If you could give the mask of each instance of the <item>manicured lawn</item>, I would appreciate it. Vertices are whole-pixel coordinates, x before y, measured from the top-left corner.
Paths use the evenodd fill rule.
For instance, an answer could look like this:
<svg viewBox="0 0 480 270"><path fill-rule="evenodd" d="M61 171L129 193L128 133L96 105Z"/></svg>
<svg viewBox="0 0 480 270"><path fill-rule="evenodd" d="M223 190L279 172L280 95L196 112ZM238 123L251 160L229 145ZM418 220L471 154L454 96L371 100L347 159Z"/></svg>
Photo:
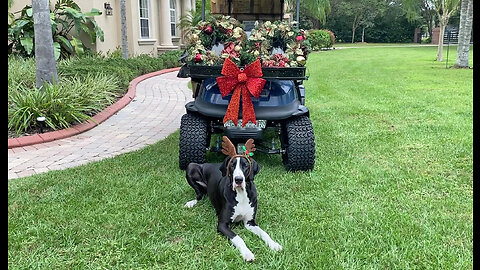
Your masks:
<svg viewBox="0 0 480 270"><path fill-rule="evenodd" d="M337 50L311 54L308 61L307 105L310 109L316 136L316 163L314 171L305 173L286 173L278 156L254 155L263 168L255 179L259 195L259 210L257 218L259 225L284 247L281 252L273 252L257 237L241 226L234 227L234 231L241 235L256 257L255 262L246 265L232 244L216 233L216 220L213 208L207 199L191 209L182 208L185 202L194 198L194 192L185 181L184 172L178 169L178 131L162 141L138 151L63 171L56 171L8 182L8 267L14 269L244 269L473 269L473 70L445 69L445 63L434 62L436 47L416 48L382 48ZM212 154L208 158L212 161L220 160L221 156ZM450 50L452 62L456 51Z"/></svg>

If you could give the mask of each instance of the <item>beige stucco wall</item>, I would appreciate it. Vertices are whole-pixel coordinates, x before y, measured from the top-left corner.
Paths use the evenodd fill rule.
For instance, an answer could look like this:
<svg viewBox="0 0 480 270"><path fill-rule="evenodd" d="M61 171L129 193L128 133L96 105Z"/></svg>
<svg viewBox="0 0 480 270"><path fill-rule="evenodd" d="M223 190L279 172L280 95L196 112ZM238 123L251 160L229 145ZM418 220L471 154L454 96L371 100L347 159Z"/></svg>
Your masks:
<svg viewBox="0 0 480 270"><path fill-rule="evenodd" d="M140 34L139 7L139 1L132 0L128 0L126 9L127 13L127 34L129 54L134 55L147 54L156 55L160 51L179 48L184 43L181 39L181 31L177 29L177 37L171 37L169 29L167 33L164 32L167 27L162 27L162 16L167 16L169 21L169 10L162 10L161 5L161 1L165 1L169 4L169 0L149 0L149 13L150 35L150 39L141 39ZM97 39L96 45L88 45L96 51L105 53L120 49L122 40L121 33L120 0L101 1L97 0L78 0L74 1L79 5L83 12L89 11L93 8L100 10L103 14L95 17L96 22L104 32L104 43ZM180 16L186 11L185 6L195 8L195 0L176 0L176 18L178 23ZM15 0L10 10L12 12L20 11L25 5L31 5L31 0ZM113 15L107 16L104 9L104 2L109 2L113 10ZM168 46L163 46L161 43L162 37L171 41ZM89 39L86 35L81 37L85 44L89 44ZM50 2L55 3L55 1Z"/></svg>

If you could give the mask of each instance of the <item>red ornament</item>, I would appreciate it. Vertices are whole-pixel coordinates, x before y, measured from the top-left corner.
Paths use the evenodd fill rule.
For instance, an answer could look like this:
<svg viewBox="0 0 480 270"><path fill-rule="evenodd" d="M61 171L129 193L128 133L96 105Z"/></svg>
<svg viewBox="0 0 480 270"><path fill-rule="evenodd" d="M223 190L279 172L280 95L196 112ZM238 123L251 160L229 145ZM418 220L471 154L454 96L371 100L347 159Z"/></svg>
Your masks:
<svg viewBox="0 0 480 270"><path fill-rule="evenodd" d="M198 53L197 53L194 60L196 63L200 62L204 59L202 59L202 54Z"/></svg>
<svg viewBox="0 0 480 270"><path fill-rule="evenodd" d="M249 65L243 70L239 69L231 59L227 58L224 63L221 74L225 76L217 77L217 83L223 98L233 91L232 97L228 106L223 122L225 124L228 120L232 120L236 126L238 122L238 114L240 102L240 96L242 96L243 107L242 112L243 117L242 126L243 127L250 121L256 125L256 120L252 101L250 95L252 95L256 98L258 98L266 82L267 81L261 78L263 75L260 60L258 59Z"/></svg>
<svg viewBox="0 0 480 270"><path fill-rule="evenodd" d="M209 25L208 24L205 28L204 32L209 35L213 32L213 28Z"/></svg>

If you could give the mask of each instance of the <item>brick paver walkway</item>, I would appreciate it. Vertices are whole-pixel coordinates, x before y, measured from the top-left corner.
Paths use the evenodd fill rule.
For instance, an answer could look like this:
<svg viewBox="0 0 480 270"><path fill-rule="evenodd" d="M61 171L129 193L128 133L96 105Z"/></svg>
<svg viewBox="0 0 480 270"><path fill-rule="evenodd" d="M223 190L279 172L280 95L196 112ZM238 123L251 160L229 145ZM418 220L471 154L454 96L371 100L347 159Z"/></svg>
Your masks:
<svg viewBox="0 0 480 270"><path fill-rule="evenodd" d="M143 80L137 85L135 98L124 108L99 125L88 131L71 137L46 143L8 149L8 179L12 179L27 176L52 170L58 170L76 166L114 156L127 152L133 151L163 139L180 127L180 118L185 112L185 104L191 100L192 91L187 87L189 79L176 78L177 72L171 72Z"/></svg>

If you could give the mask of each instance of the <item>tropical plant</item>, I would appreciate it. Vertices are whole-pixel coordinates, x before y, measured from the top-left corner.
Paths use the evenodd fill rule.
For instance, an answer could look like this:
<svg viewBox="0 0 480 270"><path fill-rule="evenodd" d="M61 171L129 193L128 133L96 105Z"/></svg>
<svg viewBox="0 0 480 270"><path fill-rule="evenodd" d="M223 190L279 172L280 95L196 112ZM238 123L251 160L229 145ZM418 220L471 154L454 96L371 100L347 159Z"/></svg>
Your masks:
<svg viewBox="0 0 480 270"><path fill-rule="evenodd" d="M318 28L326 22L327 16L331 11L330 0L300 0L300 7L299 11L301 15L308 17L313 22L313 27ZM288 11L296 11L296 6L297 0L286 0L285 2L287 6ZM296 21L296 16L294 16L294 17Z"/></svg>
<svg viewBox="0 0 480 270"><path fill-rule="evenodd" d="M186 15L182 15L179 20L179 27L183 32L184 38L193 33L194 28L202 21L202 10L200 9L193 10L192 8ZM210 21L213 19L212 16L208 10L205 10L205 21Z"/></svg>
<svg viewBox="0 0 480 270"><path fill-rule="evenodd" d="M78 5L73 0L58 0L50 14L55 52L55 58L59 59L60 57L65 58L71 55L82 55L87 47L83 41L79 39L80 34L84 33L88 35L92 44L96 42L97 38L103 42L104 38L103 30L98 26L93 17L103 14L97 9L93 8L90 12L83 13ZM8 26L8 54L14 53L23 56L33 56L34 52L34 36L32 7L28 5L21 10L20 17L11 21Z"/></svg>

